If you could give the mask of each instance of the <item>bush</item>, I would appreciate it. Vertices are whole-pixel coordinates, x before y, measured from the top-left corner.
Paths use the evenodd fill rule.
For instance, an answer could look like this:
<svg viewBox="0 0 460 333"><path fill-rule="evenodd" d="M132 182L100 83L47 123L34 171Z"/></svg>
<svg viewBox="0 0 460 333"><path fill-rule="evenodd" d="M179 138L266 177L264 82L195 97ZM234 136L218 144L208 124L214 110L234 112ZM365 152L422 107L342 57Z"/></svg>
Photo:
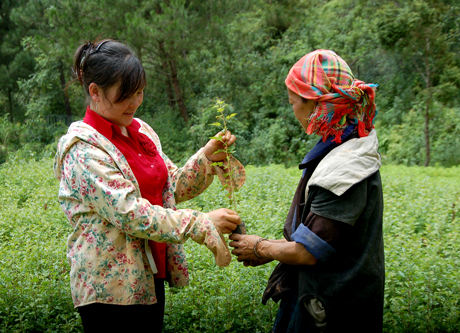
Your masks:
<svg viewBox="0 0 460 333"><path fill-rule="evenodd" d="M1 164L7 161L8 152L6 147L2 145L0 145L0 164Z"/></svg>
<svg viewBox="0 0 460 333"><path fill-rule="evenodd" d="M458 254L458 245L460 241L459 223L459 192L460 168L426 168L389 166L384 169L383 176L385 209L384 224L386 267L385 308L385 323L386 331L399 332L458 332L460 328L460 301L458 285L460 262Z"/></svg>
<svg viewBox="0 0 460 333"><path fill-rule="evenodd" d="M404 115L402 123L388 128L382 128L377 121L377 131L379 135L381 151L384 161L388 163L401 164L408 166L415 165L424 165L426 155L424 125L424 119L421 111L412 109ZM430 165L436 165L448 167L460 164L460 108L446 108L439 104L435 104L433 110L436 114L430 121L430 138L431 158Z"/></svg>
<svg viewBox="0 0 460 333"><path fill-rule="evenodd" d="M60 332L80 331L78 315L73 309L69 286L69 266L66 259L66 239L70 229L63 216L56 199L58 184L51 174L51 160L39 161L32 160L32 162L8 162L0 166L0 267L0 332L39 332L43 331Z"/></svg>
<svg viewBox="0 0 460 333"><path fill-rule="evenodd" d="M458 285L460 266L458 247L460 240L459 216L460 194L460 168L385 166L382 170L385 206L384 219L384 233L386 265L384 332L460 332L460 292ZM0 293L0 332L82 332L79 314L73 309L69 284L69 265L66 258L66 241L71 228L57 202L58 183L51 174L52 160L10 161L0 166ZM185 288L176 289L167 288L167 296L164 332L270 332L278 305L270 301L266 307L260 304L262 293L275 263L256 268L244 267L234 259L228 268L221 269L214 264L212 255L206 248L187 241L186 246L190 268L191 285ZM300 176L300 170L273 165L266 167L247 167L247 182L240 192L240 211L249 233L271 238L281 238L283 223ZM227 206L227 200L219 184L215 182L201 196L178 207L208 211Z"/></svg>
<svg viewBox="0 0 460 333"><path fill-rule="evenodd" d="M58 141L62 135L66 133L68 128L64 123L48 124L44 119L38 118L34 120L29 120L24 124L14 124L8 123L10 128L10 134L7 148L4 148L5 153L3 154L0 150L0 164L7 160L29 162L27 161L34 160L38 161L44 158L48 158L54 156ZM2 162L2 155L4 158Z"/></svg>

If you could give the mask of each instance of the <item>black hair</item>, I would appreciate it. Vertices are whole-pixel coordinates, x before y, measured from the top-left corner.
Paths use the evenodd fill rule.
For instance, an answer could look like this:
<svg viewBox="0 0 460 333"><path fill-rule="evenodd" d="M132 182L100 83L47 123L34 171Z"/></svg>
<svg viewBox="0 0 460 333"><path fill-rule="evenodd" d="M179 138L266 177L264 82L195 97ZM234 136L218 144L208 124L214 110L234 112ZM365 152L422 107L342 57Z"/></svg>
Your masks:
<svg viewBox="0 0 460 333"><path fill-rule="evenodd" d="M140 90L144 88L146 84L146 78L144 69L141 63L132 50L126 45L111 39L105 39L101 41L87 42L79 46L74 55L74 69L75 81L78 80L83 87L88 99L89 95L89 84L94 83L102 89L104 97L106 97L108 90L115 85L120 83L118 92L113 102L118 103L130 97Z"/></svg>

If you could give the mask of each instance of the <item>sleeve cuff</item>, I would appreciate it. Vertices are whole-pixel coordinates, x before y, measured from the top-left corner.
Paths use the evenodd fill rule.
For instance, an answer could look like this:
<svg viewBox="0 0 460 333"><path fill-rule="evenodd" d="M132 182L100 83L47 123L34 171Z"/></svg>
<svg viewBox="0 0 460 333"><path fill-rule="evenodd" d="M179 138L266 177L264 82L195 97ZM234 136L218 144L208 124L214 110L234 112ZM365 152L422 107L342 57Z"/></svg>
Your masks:
<svg viewBox="0 0 460 333"><path fill-rule="evenodd" d="M335 254L335 249L304 225L300 224L296 231L291 235L291 239L296 242L304 245L305 249L310 253L319 261L324 261L328 260L331 256Z"/></svg>
<svg viewBox="0 0 460 333"><path fill-rule="evenodd" d="M204 161L205 161L206 167L206 172L209 174L214 176L217 175L216 168L210 164L212 164L214 162L210 160L204 152L204 147L201 147L196 154L198 157L200 159Z"/></svg>
<svg viewBox="0 0 460 333"><path fill-rule="evenodd" d="M233 168L233 179L234 185L238 191L244 184L246 179L246 175L244 167L237 159L232 156L230 158L230 162ZM221 167L214 166L215 172L216 173L222 185L226 185L227 181L226 182L226 177L224 177L224 171Z"/></svg>

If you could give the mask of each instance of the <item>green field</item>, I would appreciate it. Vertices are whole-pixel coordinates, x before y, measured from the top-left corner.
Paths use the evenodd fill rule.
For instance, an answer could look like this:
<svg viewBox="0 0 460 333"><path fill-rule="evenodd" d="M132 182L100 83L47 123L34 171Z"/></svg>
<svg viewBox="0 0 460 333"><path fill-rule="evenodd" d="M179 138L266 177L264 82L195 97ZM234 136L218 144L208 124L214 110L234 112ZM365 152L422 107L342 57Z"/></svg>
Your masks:
<svg viewBox="0 0 460 333"><path fill-rule="evenodd" d="M384 227L386 266L386 282L384 323L386 332L460 332L460 288L459 279L460 209L460 167L452 168L385 166L382 170L385 206ZM0 332L61 332L82 331L78 315L71 302L68 273L69 267L65 256L66 238L71 230L57 202L57 182L52 175L52 161L45 160L40 162L7 162L0 167ZM183 289L167 290L165 332L269 332L278 305L273 302L264 307L260 302L266 281L275 263L257 268L245 268L235 260L226 269L216 267L210 252L190 241L186 245L190 267L191 285ZM269 238L281 237L283 223L300 175L298 169L274 165L260 168L247 167L247 182L240 192L240 210L249 232ZM215 183L198 198L180 206L208 211L227 205L219 184Z"/></svg>

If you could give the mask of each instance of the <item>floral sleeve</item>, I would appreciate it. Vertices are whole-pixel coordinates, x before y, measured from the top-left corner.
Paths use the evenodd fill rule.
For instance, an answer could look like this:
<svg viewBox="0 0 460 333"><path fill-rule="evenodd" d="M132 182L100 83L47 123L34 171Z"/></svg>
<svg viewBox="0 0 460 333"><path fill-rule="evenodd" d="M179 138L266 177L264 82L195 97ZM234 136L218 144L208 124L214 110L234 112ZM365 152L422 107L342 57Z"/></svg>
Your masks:
<svg viewBox="0 0 460 333"><path fill-rule="evenodd" d="M182 168L178 168L166 155L162 154L162 156L165 162L169 172L174 190L175 198L177 203L183 202L192 199L200 194L212 183L214 174L215 176L216 174L223 185L226 181L224 175L224 171L220 168L216 166L212 166L210 162L205 155L202 148L186 162ZM238 160L231 156L230 161L234 169L234 174L233 178L236 186L239 190L245 181L245 172L244 168Z"/></svg>
<svg viewBox="0 0 460 333"><path fill-rule="evenodd" d="M204 244L214 253L218 266L227 266L231 260L229 251L223 237L206 214L187 209L175 210L153 205L141 197L139 192L132 182L124 178L111 157L100 149L88 149L88 143L80 141L70 149L63 163L64 182L67 188L71 189L69 199L78 200L91 211L96 212L105 220L114 225L121 231L132 236L153 240L158 242L177 243L184 243L189 237L200 244Z"/></svg>

